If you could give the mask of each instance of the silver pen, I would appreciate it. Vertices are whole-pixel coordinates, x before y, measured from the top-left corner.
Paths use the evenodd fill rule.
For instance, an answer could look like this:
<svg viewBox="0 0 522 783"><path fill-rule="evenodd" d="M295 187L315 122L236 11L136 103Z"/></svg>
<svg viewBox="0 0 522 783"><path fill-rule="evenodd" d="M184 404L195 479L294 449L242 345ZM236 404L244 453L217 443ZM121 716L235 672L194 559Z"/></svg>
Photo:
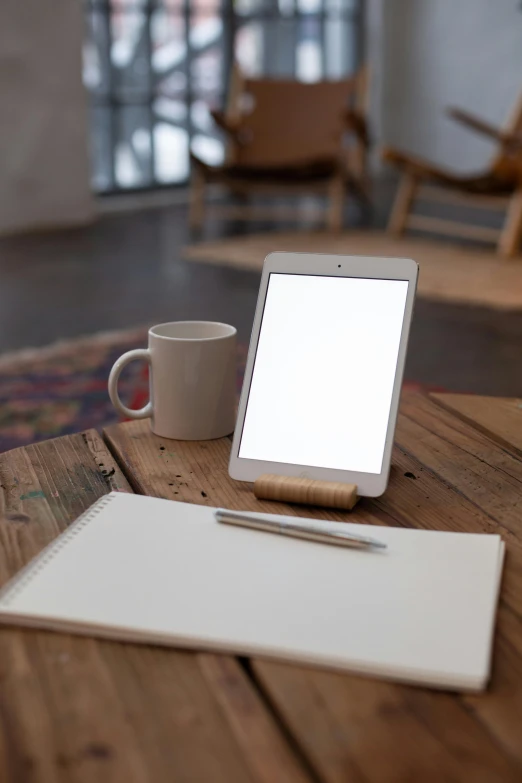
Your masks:
<svg viewBox="0 0 522 783"><path fill-rule="evenodd" d="M382 549L387 548L386 544L371 537L363 536L353 533L331 531L316 523L305 525L298 520L289 520L283 517L276 519L255 516L242 512L237 512L218 508L215 512L215 518L220 523L235 525L272 533L280 534L317 542L360 549L378 548Z"/></svg>

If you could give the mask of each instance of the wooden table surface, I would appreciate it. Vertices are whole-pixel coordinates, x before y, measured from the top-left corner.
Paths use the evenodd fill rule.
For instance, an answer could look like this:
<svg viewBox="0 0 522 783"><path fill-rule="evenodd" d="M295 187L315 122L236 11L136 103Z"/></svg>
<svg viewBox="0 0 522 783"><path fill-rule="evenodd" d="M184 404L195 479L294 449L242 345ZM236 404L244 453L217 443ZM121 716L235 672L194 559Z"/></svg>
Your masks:
<svg viewBox="0 0 522 783"><path fill-rule="evenodd" d="M375 524L459 531L499 532L508 545L495 639L492 680L485 694L457 695L274 662L102 641L45 632L4 629L0 630L0 782L185 783L329 783L483 781L522 781L522 403L516 400L409 393L403 394L390 485L382 499L362 500L351 514L317 511L317 516ZM256 501L248 486L232 482L227 473L229 439L190 444L153 437L146 422L139 421L111 427L102 436L92 430L0 454L0 584L4 582L101 495L115 489L204 504L310 515L310 510Z"/></svg>

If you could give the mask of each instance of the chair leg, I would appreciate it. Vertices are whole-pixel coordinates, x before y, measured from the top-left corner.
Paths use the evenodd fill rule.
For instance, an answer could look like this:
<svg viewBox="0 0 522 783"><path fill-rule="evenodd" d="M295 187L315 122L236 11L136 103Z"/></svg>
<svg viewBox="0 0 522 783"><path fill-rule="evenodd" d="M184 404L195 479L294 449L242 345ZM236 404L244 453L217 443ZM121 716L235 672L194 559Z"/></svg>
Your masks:
<svg viewBox="0 0 522 783"><path fill-rule="evenodd" d="M372 185L368 170L368 151L366 145L358 142L355 148L355 158L357 175L361 190L369 202L371 199L371 187Z"/></svg>
<svg viewBox="0 0 522 783"><path fill-rule="evenodd" d="M511 258L516 255L519 249L522 238L522 186L519 186L511 198L508 205L506 219L498 243L498 251L500 255Z"/></svg>
<svg viewBox="0 0 522 783"><path fill-rule="evenodd" d="M332 178L328 189L329 205L327 219L327 226L330 231L335 232L339 232L342 227L345 185L343 176L339 174Z"/></svg>
<svg viewBox="0 0 522 783"><path fill-rule="evenodd" d="M397 236L401 236L403 234L414 199L419 182L417 177L409 172L403 173L397 192L388 223L387 228L388 232Z"/></svg>
<svg viewBox="0 0 522 783"><path fill-rule="evenodd" d="M205 177L203 172L199 167L194 167L192 174L189 198L189 226L191 231L200 231L203 224L205 202L204 204L205 188Z"/></svg>

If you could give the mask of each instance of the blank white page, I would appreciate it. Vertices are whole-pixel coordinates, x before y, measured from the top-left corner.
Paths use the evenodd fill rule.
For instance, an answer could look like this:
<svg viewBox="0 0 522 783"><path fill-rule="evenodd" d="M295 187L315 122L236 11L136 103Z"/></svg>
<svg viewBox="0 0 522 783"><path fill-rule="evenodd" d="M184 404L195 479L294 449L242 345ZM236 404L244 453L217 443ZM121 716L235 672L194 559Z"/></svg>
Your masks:
<svg viewBox="0 0 522 783"><path fill-rule="evenodd" d="M371 534L389 544L386 551L360 551L310 542L216 523L211 508L113 492L64 533L3 590L0 599L1 622L68 630L123 639L267 656L451 688L483 688L488 676L492 635L498 591L502 544L497 535L459 534L372 526ZM367 525L328 524L357 532L368 533Z"/></svg>
<svg viewBox="0 0 522 783"><path fill-rule="evenodd" d="M377 474L381 472L409 281L353 278L299 274L272 273L269 280L239 450L240 458Z"/></svg>

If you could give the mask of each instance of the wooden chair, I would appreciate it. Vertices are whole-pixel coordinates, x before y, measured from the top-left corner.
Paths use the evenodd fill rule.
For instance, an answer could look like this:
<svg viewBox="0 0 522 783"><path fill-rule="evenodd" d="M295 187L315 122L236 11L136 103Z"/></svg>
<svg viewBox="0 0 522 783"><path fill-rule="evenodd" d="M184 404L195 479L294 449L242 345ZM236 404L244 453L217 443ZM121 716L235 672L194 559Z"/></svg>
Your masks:
<svg viewBox="0 0 522 783"><path fill-rule="evenodd" d="M499 254L509 257L516 255L522 238L522 94L504 129L498 129L460 109L449 109L450 116L475 132L497 141L498 150L488 168L475 176L461 176L437 167L423 160L391 148L385 148L382 152L383 159L397 166L403 173L389 220L388 229L393 235L401 235L406 228L410 228L464 238L496 242ZM472 206L476 208L500 209L506 212L503 227L498 229L431 217L412 212L416 201L433 201Z"/></svg>
<svg viewBox="0 0 522 783"><path fill-rule="evenodd" d="M226 112L213 112L214 119L227 136L228 144L225 164L213 167L191 154L192 172L190 207L190 227L196 230L201 228L204 216L206 188L211 184L223 185L242 198L255 193L287 193L326 192L329 197L327 224L332 231L341 229L344 193L350 183L361 198L367 198L366 161L369 144L363 108L367 79L364 71L352 78L335 82L303 83L292 81L261 79L245 79L236 67L231 82ZM277 218L288 218L289 212L278 208L261 214ZM249 218L259 216L260 212L245 206L239 211ZM348 133L356 144L350 148L344 144ZM240 216L235 208L233 218Z"/></svg>

